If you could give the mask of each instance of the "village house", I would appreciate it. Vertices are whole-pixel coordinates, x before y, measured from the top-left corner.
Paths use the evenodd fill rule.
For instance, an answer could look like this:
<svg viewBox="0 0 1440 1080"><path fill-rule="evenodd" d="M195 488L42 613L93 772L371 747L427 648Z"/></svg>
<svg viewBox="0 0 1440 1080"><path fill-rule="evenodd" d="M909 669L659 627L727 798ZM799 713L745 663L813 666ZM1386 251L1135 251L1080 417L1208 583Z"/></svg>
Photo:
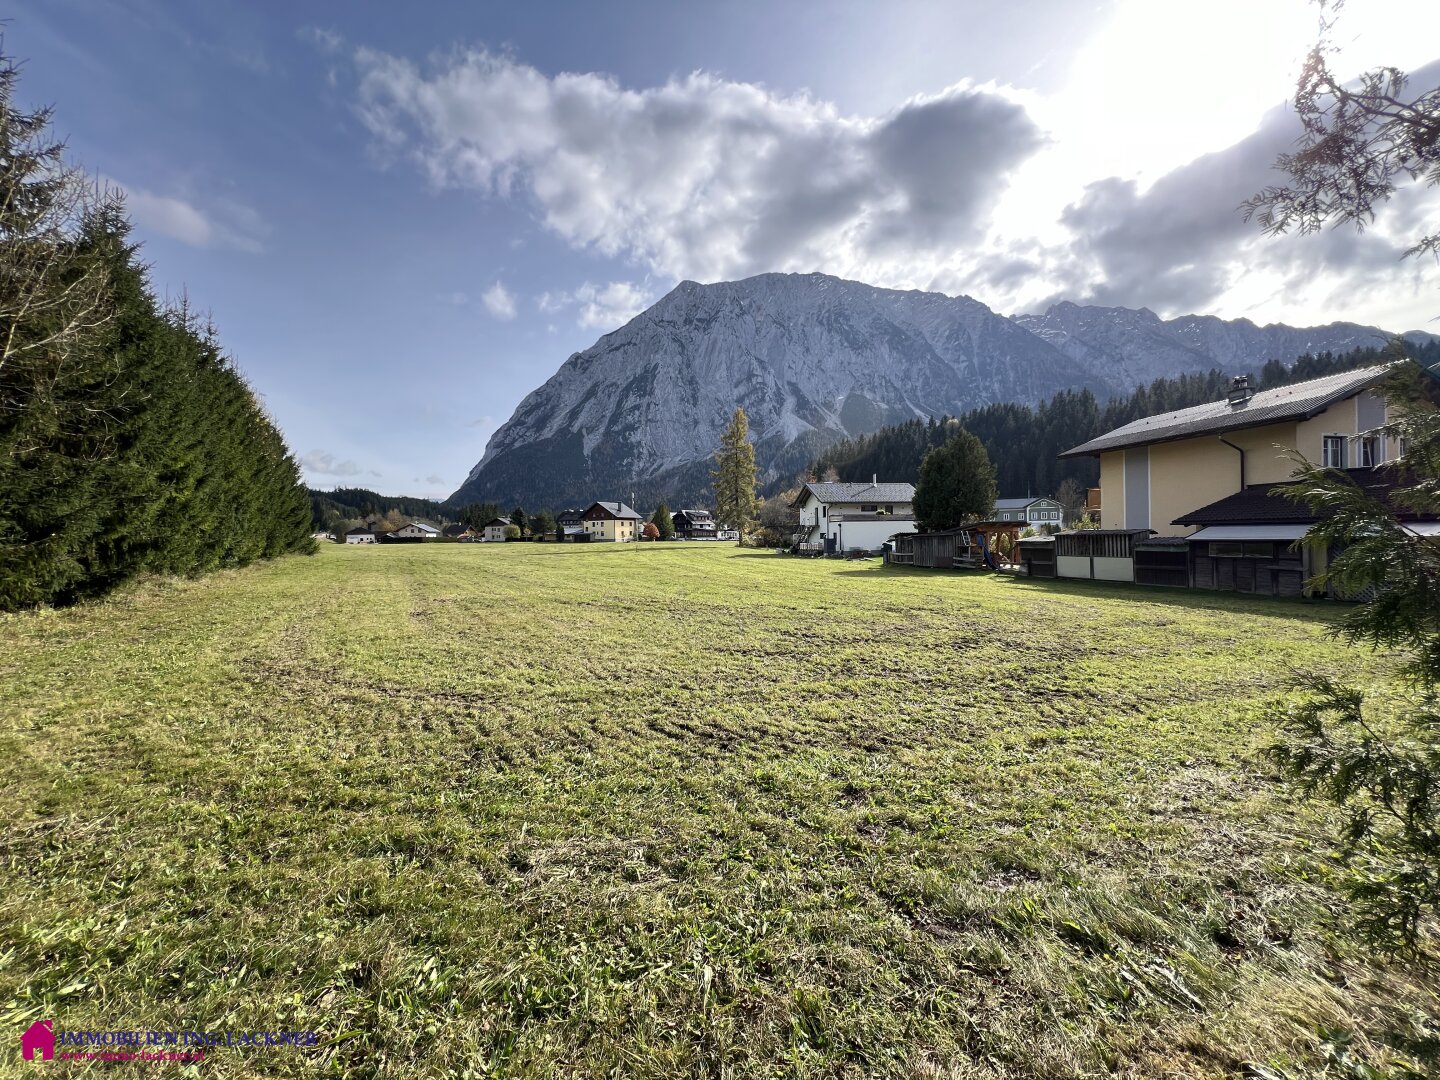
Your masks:
<svg viewBox="0 0 1440 1080"><path fill-rule="evenodd" d="M585 510L576 508L567 508L556 515L556 541L575 541L580 540L585 536L584 519Z"/></svg>
<svg viewBox="0 0 1440 1080"><path fill-rule="evenodd" d="M586 539L592 542L623 542L634 541L639 537L643 522L639 514L624 503L597 501L586 510L582 520Z"/></svg>
<svg viewBox="0 0 1440 1080"><path fill-rule="evenodd" d="M1027 565L1036 576L1108 578L1145 584L1295 597L1308 593L1311 579L1325 570L1331 553L1318 545L1299 543L1322 515L1286 496L1294 485L1295 453L1324 467L1346 473L1353 482L1383 502L1404 480L1400 449L1379 431L1387 422L1386 403L1374 388L1390 369L1385 364L1256 393L1247 376L1236 377L1226 400L1138 420L1064 453L1062 457L1097 455L1101 465L1100 532L1061 533L1049 558L1039 545L1026 545ZM1400 510L1397 517L1419 535L1440 536L1440 521L1420 520Z"/></svg>
<svg viewBox="0 0 1440 1080"><path fill-rule="evenodd" d="M497 517L486 523L482 530L482 539L487 542L503 542L507 539L506 530L513 524L508 517Z"/></svg>
<svg viewBox="0 0 1440 1080"><path fill-rule="evenodd" d="M1066 515L1063 507L1056 499L1045 497L1029 498L997 498L993 518L998 521L1005 522L1017 521L1024 522L1029 526L1038 528L1043 525L1050 525L1057 529L1062 528L1066 522Z"/></svg>
<svg viewBox="0 0 1440 1080"><path fill-rule="evenodd" d="M823 482L806 484L790 505L800 514L796 542L804 548L832 553L860 550L877 552L893 534L915 530L913 504L915 487L908 483L880 483L873 477L870 483Z"/></svg>
<svg viewBox="0 0 1440 1080"><path fill-rule="evenodd" d="M1372 469L1396 458L1398 449L1375 431L1386 423L1386 404L1374 389L1390 368L1382 365L1257 392L1246 375L1236 378L1226 400L1140 419L1063 453L1062 458L1095 456L1100 462L1100 526L1108 530L1151 530L1183 536L1199 526L1180 523L1189 512L1256 485L1281 483L1291 478L1295 465L1287 450L1327 467Z"/></svg>
<svg viewBox="0 0 1440 1080"><path fill-rule="evenodd" d="M374 544L376 540L376 533L370 525L361 525L348 530L344 535L344 544Z"/></svg>
<svg viewBox="0 0 1440 1080"><path fill-rule="evenodd" d="M424 522L412 521L389 533L388 538L396 540L433 540L441 534L439 529Z"/></svg>
<svg viewBox="0 0 1440 1080"><path fill-rule="evenodd" d="M473 536L470 528L462 523L453 523L442 526L441 534L444 538L456 540Z"/></svg>
<svg viewBox="0 0 1440 1080"><path fill-rule="evenodd" d="M671 514L676 537L690 540L712 540L716 538L717 527L712 514L708 510L698 509L684 509Z"/></svg>

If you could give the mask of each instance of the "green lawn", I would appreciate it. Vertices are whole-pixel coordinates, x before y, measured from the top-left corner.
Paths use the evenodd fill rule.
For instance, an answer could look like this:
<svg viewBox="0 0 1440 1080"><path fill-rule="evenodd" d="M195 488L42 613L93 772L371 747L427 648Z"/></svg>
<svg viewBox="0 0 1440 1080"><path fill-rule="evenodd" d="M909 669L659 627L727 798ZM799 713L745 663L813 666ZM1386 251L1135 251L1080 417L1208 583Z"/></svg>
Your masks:
<svg viewBox="0 0 1440 1080"><path fill-rule="evenodd" d="M1272 734L1263 716L1295 666L1379 681L1381 661L1327 639L1329 607L800 560L710 544L608 547L458 545L335 548L194 582L147 582L104 604L0 618L0 1069L19 1072L18 1031L48 1017L58 1029L318 1030L327 1048L213 1051L197 1075L510 1076L1236 1076L1254 1062L1285 1076L1321 1076L1327 1051L1389 1061L1383 1039L1437 1025L1437 991L1401 966L1379 967L1337 932L1323 821L1295 804L1256 752Z"/></svg>

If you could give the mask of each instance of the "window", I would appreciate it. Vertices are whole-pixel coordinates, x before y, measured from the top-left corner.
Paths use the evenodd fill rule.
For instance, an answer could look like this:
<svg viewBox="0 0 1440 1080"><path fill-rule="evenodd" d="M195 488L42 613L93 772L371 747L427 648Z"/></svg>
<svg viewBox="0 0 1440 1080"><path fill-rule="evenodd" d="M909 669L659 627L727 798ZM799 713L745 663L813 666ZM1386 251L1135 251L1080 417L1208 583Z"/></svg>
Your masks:
<svg viewBox="0 0 1440 1080"><path fill-rule="evenodd" d="M1359 457L1358 466L1362 468L1373 468L1379 463L1378 446L1378 439L1374 436L1366 436L1359 439Z"/></svg>
<svg viewBox="0 0 1440 1080"><path fill-rule="evenodd" d="M875 513L878 509L878 504L862 504L860 508L862 512Z"/></svg>
<svg viewBox="0 0 1440 1080"><path fill-rule="evenodd" d="M1346 437L1342 435L1325 435L1322 440L1322 464L1324 468L1342 469L1346 468Z"/></svg>
<svg viewBox="0 0 1440 1080"><path fill-rule="evenodd" d="M894 508L893 504L888 504L884 507L887 514L894 514Z"/></svg>

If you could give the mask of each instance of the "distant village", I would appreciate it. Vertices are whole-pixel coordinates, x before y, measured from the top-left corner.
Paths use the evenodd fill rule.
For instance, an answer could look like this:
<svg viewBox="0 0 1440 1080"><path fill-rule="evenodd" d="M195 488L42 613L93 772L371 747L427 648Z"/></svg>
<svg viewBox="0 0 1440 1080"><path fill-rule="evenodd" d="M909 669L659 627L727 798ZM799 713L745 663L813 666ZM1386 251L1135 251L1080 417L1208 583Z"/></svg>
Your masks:
<svg viewBox="0 0 1440 1080"><path fill-rule="evenodd" d="M1375 389L1391 367L1380 365L1257 392L1248 376L1236 377L1226 399L1139 419L1064 452L1061 458L1094 457L1099 461L1100 487L1057 495L998 497L987 516L948 530L921 530L914 510L916 487L909 482L820 480L805 483L782 499L767 499L747 540L800 557L882 558L887 566L935 569L986 569L1041 578L1067 578L1287 597L1309 596L1334 552L1300 542L1323 515L1291 497L1298 456L1346 474L1361 490L1385 500L1401 479L1395 466L1404 449L1383 433L1388 421L1386 401ZM670 513L662 504L649 519L622 501L600 501L528 522L520 511L473 526L413 520L388 530L366 523L327 538L346 544L406 543L447 540L465 543L544 542L606 543L741 540L743 532L702 507ZM1440 539L1440 521L1397 510L1397 516L1412 533Z"/></svg>

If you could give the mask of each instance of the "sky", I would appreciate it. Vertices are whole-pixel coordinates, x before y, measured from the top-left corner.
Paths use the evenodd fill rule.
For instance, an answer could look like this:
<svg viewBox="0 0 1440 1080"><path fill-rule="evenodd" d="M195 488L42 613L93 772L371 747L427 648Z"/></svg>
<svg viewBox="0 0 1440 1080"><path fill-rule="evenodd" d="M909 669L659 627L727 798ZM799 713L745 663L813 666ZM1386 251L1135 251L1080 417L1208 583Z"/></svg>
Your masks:
<svg viewBox="0 0 1440 1080"><path fill-rule="evenodd" d="M1281 178L1271 165L1298 133L1287 103L1320 13L1306 0L789 0L400 4L383 0L29 0L4 23L4 52L22 62L21 103L50 105L74 160L123 193L157 292L211 313L222 340L283 430L310 483L444 498L460 485L497 426L565 361L687 279L710 283L771 271L820 271L888 287L971 295L1007 316L1067 300L1304 325L1340 320L1440 333L1440 267L1400 255L1440 210L1440 190L1406 188L1364 234L1347 227L1306 237L1265 237L1236 210L1247 195ZM1381 64L1440 74L1440 4L1432 0L1348 0L1334 24L1335 69L1349 76Z"/></svg>

